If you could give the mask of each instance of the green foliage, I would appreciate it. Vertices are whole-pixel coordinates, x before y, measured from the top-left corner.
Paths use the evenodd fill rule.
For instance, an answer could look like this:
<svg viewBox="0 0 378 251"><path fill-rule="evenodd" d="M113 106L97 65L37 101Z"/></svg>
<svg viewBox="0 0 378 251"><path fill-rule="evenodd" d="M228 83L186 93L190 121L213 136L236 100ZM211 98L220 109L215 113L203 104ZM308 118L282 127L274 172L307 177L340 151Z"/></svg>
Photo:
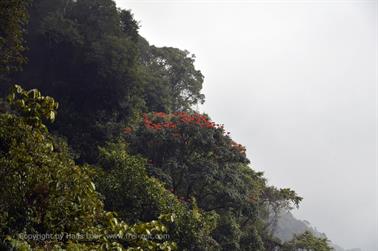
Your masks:
<svg viewBox="0 0 378 251"><path fill-rule="evenodd" d="M240 250L240 239L242 232L238 223L236 219L230 214L222 214L220 218L220 221L218 226L214 233L214 237L222 247L222 250Z"/></svg>
<svg viewBox="0 0 378 251"><path fill-rule="evenodd" d="M222 250L242 250L242 247L248 250L247 246L242 246L241 242L245 245L247 238L257 251L262 245L260 236L244 234L243 230L258 231L251 226L258 219L259 201L265 187L265 181L261 173L257 173L247 166L248 160L245 155L245 148L234 142L224 130L223 125L218 125L204 115L180 112L182 113L167 114L163 113L146 114L143 120L137 128L125 128L125 136L129 143L131 150L144 156L150 160L148 171L162 181L175 194L185 200L194 197L198 203L199 207L206 212L213 211L220 215L220 223L215 230L212 236L221 246Z"/></svg>
<svg viewBox="0 0 378 251"><path fill-rule="evenodd" d="M184 113L167 114L163 113L155 113L151 114L145 114L140 126L135 129L135 132L125 134L126 138L130 143L131 150L144 156L150 161L150 166L149 170L152 174L165 182L168 187L181 197L196 197L200 206L204 198L200 197L209 193L210 198L214 197L214 203L218 203L215 197L216 193L222 196L226 207L227 199L228 196L232 200L233 195L224 193L220 194L223 190L213 189L213 192L209 191L210 187L219 185L219 181L228 177L220 177L226 173L222 171L233 169L235 165L241 165L249 163L245 156L244 148L232 141L226 134L222 127L212 122L204 115ZM207 199L206 205L208 210L217 205L212 205Z"/></svg>
<svg viewBox="0 0 378 251"><path fill-rule="evenodd" d="M138 41L139 34L138 33L139 25L137 21L134 18L130 11L125 10L121 10L120 13L121 24L121 28L122 32L126 33L127 35L135 41Z"/></svg>
<svg viewBox="0 0 378 251"><path fill-rule="evenodd" d="M11 93L8 97L8 101L13 109L25 119L27 123L31 125L35 128L42 128L46 129L42 119L44 119L50 122L54 122L57 112L58 104L52 97L46 96L42 96L40 92L36 88L28 91L24 90L21 86L15 85L12 89Z"/></svg>
<svg viewBox="0 0 378 251"><path fill-rule="evenodd" d="M221 125L213 123L208 116L193 112L194 106L205 101L201 90L204 76L194 66L195 56L176 48L151 46L138 33L138 25L130 11L117 9L113 0L34 0L30 7L29 1L5 0L0 2L0 81L25 62L23 32L30 15L25 38L30 49L27 54L30 63L22 71L12 75L13 81L24 83L29 88L38 88L57 99L62 105L56 123L49 126L57 135L67 138L70 148L63 140L49 133L45 123L55 121L58 104L51 96L42 96L37 89L25 90L18 85L14 86L6 104L0 99L0 238L0 249L11 250L208 250L280 250L285 251L302 250L325 251L331 250L326 239L318 238L307 232L283 244L273 236L279 212L297 207L302 198L289 188L280 189L268 185L262 173L251 169L243 146L233 141ZM36 240L22 238L23 234L59 234L63 233L86 237ZM7 90L11 81L0 86L0 92ZM74 163L74 155L83 165ZM129 147L120 139L123 135ZM85 163L96 164L94 168Z"/></svg>
<svg viewBox="0 0 378 251"><path fill-rule="evenodd" d="M144 85L144 91L146 98L146 104L150 111L174 112L179 111L190 111L194 105L204 102L204 95L200 93L201 91L204 78L201 72L195 69L194 65L195 55L190 55L188 51L184 51L176 48L168 47L159 48L154 46L150 46L146 40L139 38L140 57L139 58L141 63L139 75Z"/></svg>
<svg viewBox="0 0 378 251"><path fill-rule="evenodd" d="M309 251L330 251L334 249L329 246L329 244L327 238L321 238L315 237L312 233L308 231L298 236L294 236L293 240L283 244L282 251L302 251L300 250Z"/></svg>
<svg viewBox="0 0 378 251"><path fill-rule="evenodd" d="M65 146L56 145L50 137L39 130L35 130L22 119L8 114L2 114L0 120L0 136L1 142L0 159L1 173L0 182L4 188L0 193L1 223L2 227L0 231L2 235L13 235L17 233L44 233L48 231L52 233L65 232L81 232L96 222L96 215L101 209L101 202L98 198L90 180L90 170L85 167L77 167L65 152Z"/></svg>
<svg viewBox="0 0 378 251"><path fill-rule="evenodd" d="M4 75L14 70L18 70L21 64L25 63L25 58L22 54L25 50L23 35L24 26L26 25L28 18L27 8L29 4L29 0L2 0L0 3L0 78L4 78Z"/></svg>
<svg viewBox="0 0 378 251"><path fill-rule="evenodd" d="M282 211L289 211L295 207L299 207L299 203L302 201L302 197L298 196L295 191L287 188L279 189L275 187L271 186L266 186L262 192L260 202L260 218L264 221L263 231L266 239L274 240L274 234L276 230L277 225L279 216Z"/></svg>
<svg viewBox="0 0 378 251"><path fill-rule="evenodd" d="M56 98L62 106L59 117L51 128L66 138L75 151L79 153L80 160L93 163L97 156L97 146L102 144L113 136L113 131L109 132L102 129L113 124L116 129L117 125L131 119L136 110L140 110L144 103L136 73L138 52L136 42L137 26L130 13L118 10L112 0L81 0L77 1L67 0L34 0L30 10L30 22L26 39L30 49L27 54L29 61L22 72L15 74L15 80L30 88L36 88Z"/></svg>
<svg viewBox="0 0 378 251"><path fill-rule="evenodd" d="M213 213L204 213L199 210L194 201L190 202L182 201L173 194L164 188L160 182L153 178L149 178L145 170L146 161L139 157L129 155L125 150L126 145L120 142L116 144L108 144L106 148L101 148L101 154L100 165L104 168L97 180L99 190L104 196L106 209L117 212L120 218L128 222L149 221L161 215L170 214L175 214L175 220L167 225L169 229L168 233L171 239L177 243L179 250L212 250L216 245L214 241L209 236L215 225L216 217Z"/></svg>
<svg viewBox="0 0 378 251"><path fill-rule="evenodd" d="M295 193L296 192L288 188L278 189L274 187L267 187L263 192L262 198L262 202L273 208L276 211L280 211L284 209L288 210L293 209L294 206L298 208L300 201L301 203L302 198Z"/></svg>
<svg viewBox="0 0 378 251"><path fill-rule="evenodd" d="M58 100L61 105L60 115L50 128L67 138L69 144L78 154L80 162L96 163L98 155L97 147L119 136L120 126L132 123L141 111L172 111L189 109L195 104L203 102L204 97L200 92L203 80L202 74L193 67L194 58L188 52L173 48L157 48L149 45L141 46L143 40L138 33L138 24L129 11L117 9L113 0L34 0L30 10L30 21L26 38L29 49L27 55L29 62L22 71L14 75L14 80L29 88L37 88Z"/></svg>
<svg viewBox="0 0 378 251"><path fill-rule="evenodd" d="M142 223L135 224L131 226L117 219L114 214L104 211L102 202L96 190L92 178L96 172L89 166L77 166L72 159L68 151L68 147L60 141L56 140L45 130L37 130L33 125L28 123L29 113L24 112L25 117L20 117L9 114L0 114L0 182L3 188L0 192L0 234L3 245L14 246L21 250L36 249L50 247L59 247L70 250L81 249L85 247L90 250L103 248L109 250L116 247L120 249L135 250L139 249L150 250L171 250L176 246L168 240L151 239L150 236L163 234L168 230L162 223L163 219ZM64 238L60 240L51 240L23 239L21 234L46 234L57 235L64 233L87 236L97 236L92 242L86 243L88 239L76 239ZM19 87L19 94L29 97L30 92L35 94L39 91L26 92ZM38 104L28 99L22 107L31 106ZM43 116L46 115L38 110L32 116ZM117 234L117 240L109 238L109 234ZM130 239L130 235L136 237ZM38 117L40 121L43 117Z"/></svg>
<svg viewBox="0 0 378 251"><path fill-rule="evenodd" d="M65 243L59 242L40 241L31 244L23 238L19 239L7 236L3 242L3 248L6 248L10 250L30 251L35 250L65 250L69 251L94 250L123 250L127 251L144 250L156 250L167 251L176 250L176 244L172 242L162 240L167 231L165 226L161 222L166 216L160 217L158 221L153 221L146 223L135 224L131 226L128 225L123 222L118 222L112 213L106 213L104 219L109 223L109 227L101 229L98 225L96 228L89 229L93 231L84 233L86 234L75 233L72 238L76 241L69 240ZM62 238L64 238L66 233L63 233Z"/></svg>

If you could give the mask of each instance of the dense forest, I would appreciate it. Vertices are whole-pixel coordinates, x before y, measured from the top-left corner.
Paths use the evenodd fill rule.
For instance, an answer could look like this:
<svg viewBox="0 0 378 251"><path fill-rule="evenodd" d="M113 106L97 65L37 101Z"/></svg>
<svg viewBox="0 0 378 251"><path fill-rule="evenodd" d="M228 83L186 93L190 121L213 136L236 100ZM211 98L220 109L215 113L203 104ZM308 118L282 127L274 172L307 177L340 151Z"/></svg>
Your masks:
<svg viewBox="0 0 378 251"><path fill-rule="evenodd" d="M255 250L271 250L284 251L303 250L326 251L331 250L327 239L305 232L285 242L274 236L278 214L298 206L302 199L292 189L270 186L261 172L256 172L250 167L245 148L233 140L222 125L212 121L209 115L199 113L194 108L206 99L201 93L204 77L194 66L195 57L187 51L169 47L155 47L138 34L139 25L130 11L117 8L113 0L0 0L0 176L0 250Z"/></svg>

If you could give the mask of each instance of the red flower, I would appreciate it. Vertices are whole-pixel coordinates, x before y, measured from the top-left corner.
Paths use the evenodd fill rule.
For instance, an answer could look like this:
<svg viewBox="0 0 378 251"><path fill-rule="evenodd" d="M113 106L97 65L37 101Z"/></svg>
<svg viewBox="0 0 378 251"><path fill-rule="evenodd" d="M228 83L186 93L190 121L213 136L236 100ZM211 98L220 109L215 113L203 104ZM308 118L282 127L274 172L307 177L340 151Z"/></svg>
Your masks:
<svg viewBox="0 0 378 251"><path fill-rule="evenodd" d="M129 134L131 134L133 131L133 129L129 127L123 129L124 133Z"/></svg>

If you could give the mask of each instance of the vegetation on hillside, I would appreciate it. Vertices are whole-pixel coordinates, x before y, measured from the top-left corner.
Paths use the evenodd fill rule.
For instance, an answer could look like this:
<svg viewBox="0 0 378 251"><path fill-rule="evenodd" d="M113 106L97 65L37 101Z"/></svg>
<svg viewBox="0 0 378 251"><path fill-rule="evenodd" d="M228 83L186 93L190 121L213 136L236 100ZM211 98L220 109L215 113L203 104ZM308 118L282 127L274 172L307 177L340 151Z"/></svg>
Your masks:
<svg viewBox="0 0 378 251"><path fill-rule="evenodd" d="M194 66L195 57L188 52L176 48L151 46L138 32L138 24L129 10L118 9L112 0L5 0L0 3L0 91L2 95L0 102L0 234L0 250L245 250L303 250L326 251L331 250L326 239L318 238L307 232L285 243L272 236L278 212L298 206L302 198L289 188L277 188L268 184L262 173L254 171L250 166L245 147L234 141L224 127L212 121L209 115L197 113L192 107L205 101L201 91L204 77Z"/></svg>

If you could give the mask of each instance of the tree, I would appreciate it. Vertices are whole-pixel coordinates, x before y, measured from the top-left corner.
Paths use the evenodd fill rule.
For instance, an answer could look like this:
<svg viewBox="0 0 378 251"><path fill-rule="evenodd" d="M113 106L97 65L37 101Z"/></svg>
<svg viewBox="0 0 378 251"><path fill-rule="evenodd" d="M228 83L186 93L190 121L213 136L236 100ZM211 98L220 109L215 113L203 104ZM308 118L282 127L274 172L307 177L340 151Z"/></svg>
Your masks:
<svg viewBox="0 0 378 251"><path fill-rule="evenodd" d="M302 234L294 237L293 240L290 241L284 244L282 248L283 251L298 251L302 250L307 251L330 251L334 249L329 246L329 241L325 238L320 238L316 237L310 232L307 231Z"/></svg>
<svg viewBox="0 0 378 251"><path fill-rule="evenodd" d="M167 230L162 223L164 219L130 225L118 220L113 213L105 211L101 200L92 179L95 174L94 169L86 165L78 167L72 159L66 144L49 134L45 126L34 122L41 121L46 114L49 119L56 108L54 99L42 96L37 90L25 91L18 85L11 96L17 112L21 116L7 113L0 114L0 182L2 186L0 193L0 241L1 249L16 247L22 250L41 249L61 248L87 250L117 248L123 250L136 250L133 248L143 248L152 247L156 250L172 250L176 245L168 240L149 239L150 235L164 234ZM84 238L72 239L66 236L61 239L23 239L21 234L46 234L57 235L67 233L74 235L93 236L93 239ZM115 240L108 237L109 234L118 235L119 239ZM134 239L127 239L127 235L136 235Z"/></svg>
<svg viewBox="0 0 378 251"><path fill-rule="evenodd" d="M3 81L6 74L10 73L12 71L20 69L20 65L26 62L26 60L22 53L25 51L25 47L24 43L23 34L24 28L28 20L28 16L27 9L29 4L29 0L5 0L0 2L0 80Z"/></svg>
<svg viewBox="0 0 378 251"><path fill-rule="evenodd" d="M159 48L154 46L150 46L145 39L139 38L140 63L141 61L140 71L141 79L145 87L146 105L151 109L148 111L157 111L171 113L181 111L188 111L192 110L193 106L204 102L204 95L200 93L204 78L201 72L195 69L194 65L195 55L190 55L188 51L184 51L176 48L168 47Z"/></svg>
<svg viewBox="0 0 378 251"><path fill-rule="evenodd" d="M30 21L28 33L26 39L30 49L27 54L29 61L22 72L15 74L15 80L22 83L29 88L37 88L47 94L56 98L62 106L59 116L51 129L66 137L69 143L77 153L81 162L95 163L97 155L97 145L101 145L118 133L118 124L123 124L132 119L135 112L140 110L144 103L139 84L136 77L137 53L136 37L138 28L130 13L126 11L121 11L117 9L114 2L110 0L82 0L78 1L66 0L35 0L30 10ZM112 126L115 130L107 129Z"/></svg>
<svg viewBox="0 0 378 251"><path fill-rule="evenodd" d="M214 231L212 237L221 245L223 250L247 248L245 250L252 250L252 246L257 250L262 249L262 242L258 235L241 233L245 231L258 231L253 228L259 214L259 199L265 186L265 181L262 177L262 173L254 172L248 165L249 161L245 154L245 148L232 140L222 126L213 122L205 115L193 113L178 112L173 114L159 113L145 114L143 120L137 128L125 128L125 138L130 144L130 149L133 153L142 155L149 160L149 173L163 182L167 188L172 190L174 194L187 200L194 196L200 208L206 212L215 211L220 217L221 222Z"/></svg>
<svg viewBox="0 0 378 251"><path fill-rule="evenodd" d="M12 80L0 85L2 93L14 81L23 83L30 88L38 88L50 96L43 96L37 89L25 90L20 86L14 86L6 104L0 99L0 183L5 187L0 192L0 249L33 250L37 249L60 250L203 250L294 250L301 249L329 251L326 239L317 238L306 233L287 243L282 243L273 237L278 212L297 206L301 199L293 190L269 186L262 173L251 169L243 146L233 141L222 125L212 122L208 116L194 112L194 106L205 101L201 90L204 76L194 66L195 57L187 51L169 47L154 47L138 34L138 25L130 11L117 9L113 0L34 0L30 7L29 1L5 0L0 3L0 82L7 77ZM19 234L61 233L90 234L97 237L88 239L34 240L22 239ZM30 49L26 54L30 63L24 67L24 71L15 73L26 60L23 36L24 26L28 29L25 39ZM58 104L51 96L57 99L62 106L56 119Z"/></svg>
<svg viewBox="0 0 378 251"><path fill-rule="evenodd" d="M289 211L295 207L299 208L299 204L303 198L297 195L296 192L288 188L276 189L278 188L271 186L267 186L263 191L261 195L261 208L264 208L266 210L261 210L260 216L265 222L264 230L267 234L273 238L277 225L279 216L281 212L285 211Z"/></svg>
<svg viewBox="0 0 378 251"><path fill-rule="evenodd" d="M143 121L137 129L133 133L125 134L127 142L130 142L130 150L143 155L150 161L150 172L155 176L161 179L166 184L168 188L173 190L176 195L187 198L194 196L201 207L208 211L220 207L226 208L232 206L233 194L225 192L226 187L218 189L219 184L223 182L233 182L232 177L226 176L240 173L232 171L238 166L249 162L245 155L245 149L240 145L235 143L226 134L222 126L218 125L211 121L204 115L180 112L172 114L159 113L145 114ZM218 204L217 196L223 196L222 206Z"/></svg>
<svg viewBox="0 0 378 251"><path fill-rule="evenodd" d="M8 97L8 101L13 109L31 125L35 128L47 129L45 125L43 120L54 122L59 104L51 97L47 96L42 96L40 92L36 88L29 91L24 90L20 85L14 85L12 93Z"/></svg>
<svg viewBox="0 0 378 251"><path fill-rule="evenodd" d="M190 110L195 105L203 102L204 96L200 93L204 76L194 67L194 57L187 52L174 48L157 48L148 44L138 33L138 25L130 11L117 9L113 0L34 0L30 10L30 21L25 39L29 48L26 54L29 62L22 71L12 75L12 80L21 83L28 88L37 88L48 95L55 97L62 106L60 115L50 129L65 138L77 154L79 162L96 163L98 155L97 147L119 136L123 125L133 123L142 111L167 111ZM4 93L9 86L5 85L0 87Z"/></svg>
<svg viewBox="0 0 378 251"><path fill-rule="evenodd" d="M121 219L131 223L150 221L157 218L160 215L173 214L175 218L174 222L167 222L168 232L171 239L177 243L179 250L214 250L217 246L216 242L209 236L215 226L216 218L216 214L202 212L196 205L195 201L185 201L177 197L169 191L165 189L159 181L153 178L149 178L145 169L146 161L140 157L132 156L125 151L126 145L121 142L117 143L110 143L105 147L100 150L101 156L99 164L102 168L102 172L97 179L97 186L104 197L105 209L116 212Z"/></svg>

